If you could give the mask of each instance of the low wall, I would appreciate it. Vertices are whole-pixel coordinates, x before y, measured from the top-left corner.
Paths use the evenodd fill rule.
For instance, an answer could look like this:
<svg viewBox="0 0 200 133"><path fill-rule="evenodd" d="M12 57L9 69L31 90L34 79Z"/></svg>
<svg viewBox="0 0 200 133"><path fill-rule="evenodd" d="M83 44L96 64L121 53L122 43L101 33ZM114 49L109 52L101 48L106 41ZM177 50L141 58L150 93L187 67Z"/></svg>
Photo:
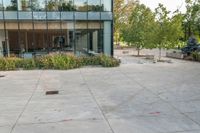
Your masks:
<svg viewBox="0 0 200 133"><path fill-rule="evenodd" d="M166 55L166 57L174 58L179 59L183 59L184 58L184 54L183 54L180 52L167 52Z"/></svg>

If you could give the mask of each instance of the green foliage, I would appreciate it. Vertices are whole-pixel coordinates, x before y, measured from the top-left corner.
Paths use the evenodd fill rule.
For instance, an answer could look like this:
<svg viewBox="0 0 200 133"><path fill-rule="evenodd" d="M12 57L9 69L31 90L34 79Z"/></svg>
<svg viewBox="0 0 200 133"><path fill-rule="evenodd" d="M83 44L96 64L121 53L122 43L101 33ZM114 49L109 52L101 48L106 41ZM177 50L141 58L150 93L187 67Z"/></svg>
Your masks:
<svg viewBox="0 0 200 133"><path fill-rule="evenodd" d="M79 61L81 62L79 62L81 66L95 65L100 65L101 64L100 57L101 56L90 56L92 57L85 56L81 56L83 57L79 57Z"/></svg>
<svg viewBox="0 0 200 133"><path fill-rule="evenodd" d="M123 0L115 0L114 3L114 40L117 44L121 41L122 41L123 36L122 35L121 30L123 29L123 25L126 24L131 14L131 12L135 7L135 5L139 2L136 0L127 0L126 2Z"/></svg>
<svg viewBox="0 0 200 133"><path fill-rule="evenodd" d="M140 50L144 48L152 48L152 37L151 39L152 30L154 29L155 25L155 16L153 12L152 14L152 11L144 5L142 4L137 4L135 8L133 9L128 22L124 27L122 30L122 33L124 40L125 41L136 47L138 51L138 55Z"/></svg>
<svg viewBox="0 0 200 133"><path fill-rule="evenodd" d="M114 58L104 55L100 55L98 56L91 56L93 57L84 56L79 58L80 60L81 66L95 65L97 65L95 66L100 65L104 67L115 67L120 65L120 61Z"/></svg>
<svg viewBox="0 0 200 133"><path fill-rule="evenodd" d="M177 47L178 43L179 45L180 40L183 36L183 31L182 26L183 16L179 12L175 12L173 16L170 19L169 14L170 12L161 4L159 4L155 11L156 17L156 24L153 31L151 35L152 35L151 37L153 38L154 46L155 48L159 48L160 53L159 54L159 59L161 59L161 50L164 49L168 49Z"/></svg>
<svg viewBox="0 0 200 133"><path fill-rule="evenodd" d="M0 70L7 70L8 71L12 70L16 70L18 65L19 63L20 65L21 59L17 58L0 58Z"/></svg>
<svg viewBox="0 0 200 133"><path fill-rule="evenodd" d="M186 8L187 10L185 14L184 15L184 23L183 21L185 32L185 36L186 38L185 37L186 41L192 34L197 35L200 37L200 15L199 17L200 11L200 1L198 0L185 0L186 4Z"/></svg>
<svg viewBox="0 0 200 133"><path fill-rule="evenodd" d="M100 64L104 67L115 67L120 65L120 64L119 60L118 60L114 58L103 55L99 56L100 60Z"/></svg>
<svg viewBox="0 0 200 133"><path fill-rule="evenodd" d="M36 58L30 59L12 58L0 58L0 70L13 70L22 69L26 70L41 69L49 69L62 70L66 70L70 69L79 68L83 66L94 66L99 65L105 67L115 67L119 66L120 62L116 59L105 55L93 56L83 56L79 57L70 55L62 54L55 54L51 55L48 55Z"/></svg>
<svg viewBox="0 0 200 133"><path fill-rule="evenodd" d="M20 60L16 66L18 68L22 68L26 70L31 70L36 68L36 64L35 60L31 59L22 59L24 60Z"/></svg>
<svg viewBox="0 0 200 133"><path fill-rule="evenodd" d="M194 61L200 61L200 53L198 52L193 52L192 55Z"/></svg>

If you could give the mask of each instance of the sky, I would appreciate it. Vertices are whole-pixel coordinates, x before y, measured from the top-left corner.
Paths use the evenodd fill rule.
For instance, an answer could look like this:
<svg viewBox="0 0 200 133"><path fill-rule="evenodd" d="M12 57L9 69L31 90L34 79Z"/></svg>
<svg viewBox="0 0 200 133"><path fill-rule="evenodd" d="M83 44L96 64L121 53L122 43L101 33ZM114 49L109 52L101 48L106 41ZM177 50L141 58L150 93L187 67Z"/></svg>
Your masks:
<svg viewBox="0 0 200 133"><path fill-rule="evenodd" d="M140 2L151 8L153 11L157 6L158 8L158 3L160 3L164 5L166 7L167 7L168 10L172 12L176 11L176 9L180 9L180 11L184 13L186 11L185 6L185 0L140 0Z"/></svg>

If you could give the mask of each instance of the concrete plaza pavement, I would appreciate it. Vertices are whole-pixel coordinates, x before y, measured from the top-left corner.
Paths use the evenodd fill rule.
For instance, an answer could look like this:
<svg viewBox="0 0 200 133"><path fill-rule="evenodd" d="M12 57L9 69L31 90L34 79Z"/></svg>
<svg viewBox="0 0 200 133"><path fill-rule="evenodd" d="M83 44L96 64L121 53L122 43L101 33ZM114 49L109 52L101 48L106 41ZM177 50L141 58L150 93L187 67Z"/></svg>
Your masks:
<svg viewBox="0 0 200 133"><path fill-rule="evenodd" d="M31 71L19 71L1 72L5 77L0 79L0 133L200 133L200 63L176 60L171 61L174 63L158 63L154 64L148 61L142 60L143 63L139 62L137 57L123 56L121 66L116 68L87 67L68 71L37 70ZM59 90L59 95L44 95L47 90Z"/></svg>

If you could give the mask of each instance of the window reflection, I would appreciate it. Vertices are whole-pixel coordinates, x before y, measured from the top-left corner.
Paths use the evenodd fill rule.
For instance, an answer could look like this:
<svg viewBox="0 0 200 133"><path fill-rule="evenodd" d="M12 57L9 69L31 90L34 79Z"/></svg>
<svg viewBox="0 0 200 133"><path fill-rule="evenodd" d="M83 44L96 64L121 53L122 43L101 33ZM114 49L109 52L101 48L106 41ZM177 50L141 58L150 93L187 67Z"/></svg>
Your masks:
<svg viewBox="0 0 200 133"><path fill-rule="evenodd" d="M58 11L60 7L60 2L56 0L47 0L47 6L46 4L47 11Z"/></svg>
<svg viewBox="0 0 200 133"><path fill-rule="evenodd" d="M74 11L75 9L74 8L73 1L71 0L62 0L61 3L60 10L65 11Z"/></svg>
<svg viewBox="0 0 200 133"><path fill-rule="evenodd" d="M74 3L76 11L87 11L87 0L74 0Z"/></svg>
<svg viewBox="0 0 200 133"><path fill-rule="evenodd" d="M111 11L112 10L111 5L112 7L112 0L102 0L103 8L104 6L104 11Z"/></svg>
<svg viewBox="0 0 200 133"><path fill-rule="evenodd" d="M30 11L31 9L31 1L29 0L18 0L18 10L26 11Z"/></svg>
<svg viewBox="0 0 200 133"><path fill-rule="evenodd" d="M88 11L102 11L102 7L101 2L100 0L88 0Z"/></svg>
<svg viewBox="0 0 200 133"><path fill-rule="evenodd" d="M0 9L2 12L3 8L3 4L1 0L0 2Z"/></svg>
<svg viewBox="0 0 200 133"><path fill-rule="evenodd" d="M17 0L3 0L4 8L5 10L10 11L16 11L17 9Z"/></svg>
<svg viewBox="0 0 200 133"><path fill-rule="evenodd" d="M35 11L45 11L46 4L46 0L32 0L32 10Z"/></svg>

